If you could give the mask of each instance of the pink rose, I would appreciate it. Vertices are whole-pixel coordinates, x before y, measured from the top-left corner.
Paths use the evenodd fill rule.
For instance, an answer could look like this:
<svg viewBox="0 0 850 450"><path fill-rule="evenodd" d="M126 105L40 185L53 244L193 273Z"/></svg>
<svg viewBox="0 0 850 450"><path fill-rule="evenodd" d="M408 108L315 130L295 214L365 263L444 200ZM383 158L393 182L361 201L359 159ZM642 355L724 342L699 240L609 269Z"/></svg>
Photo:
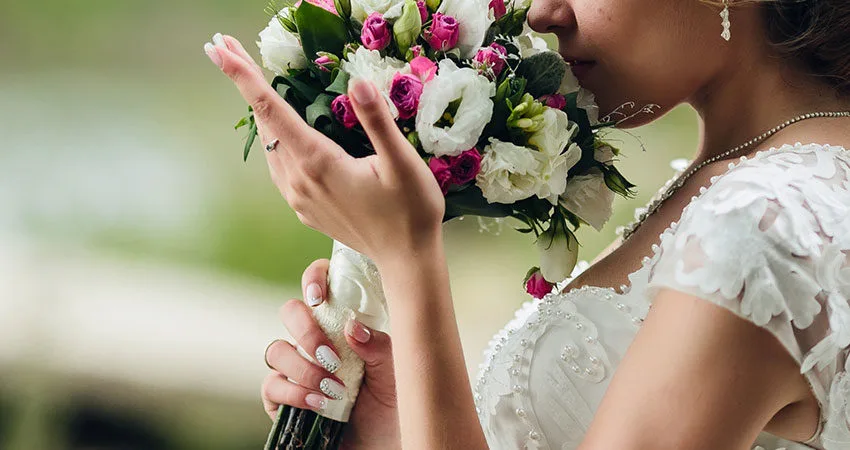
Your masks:
<svg viewBox="0 0 850 450"><path fill-rule="evenodd" d="M551 292L555 285L545 280L545 279L538 268L526 281L525 286L526 292L536 299L540 299Z"/></svg>
<svg viewBox="0 0 850 450"><path fill-rule="evenodd" d="M393 79L389 95L391 100L398 110L400 119L408 119L416 115L419 105L419 101L423 88L423 83L417 76L410 74L404 74L396 73Z"/></svg>
<svg viewBox="0 0 850 450"><path fill-rule="evenodd" d="M437 71L437 66L435 62L423 56L418 56L411 60L410 63L411 72L420 79L421 83L426 83L434 77Z"/></svg>
<svg viewBox="0 0 850 450"><path fill-rule="evenodd" d="M549 95L544 95L539 98L539 101L543 103L547 106L552 108L561 110L565 107L567 103L565 97L560 94L553 94Z"/></svg>
<svg viewBox="0 0 850 450"><path fill-rule="evenodd" d="M449 165L447 160L443 158L432 157L429 161L429 167L438 182L443 194L446 195L451 184L452 174L449 168Z"/></svg>
<svg viewBox="0 0 850 450"><path fill-rule="evenodd" d="M423 32L426 40L433 49L440 51L446 51L456 46L459 34L459 24L455 18L441 13L435 13L432 18L432 26Z"/></svg>
<svg viewBox="0 0 850 450"><path fill-rule="evenodd" d="M457 156L448 158L448 163L452 176L452 184L462 185L474 180L480 171L482 156L477 149L473 148L464 152Z"/></svg>
<svg viewBox="0 0 850 450"><path fill-rule="evenodd" d="M498 77L506 65L505 57L507 56L507 51L504 46L502 46L496 43L492 43L489 47L481 48L473 59L483 67L491 67L496 77Z"/></svg>
<svg viewBox="0 0 850 450"><path fill-rule="evenodd" d="M422 45L415 45L410 47L410 50L414 58L421 56L423 53L423 49Z"/></svg>
<svg viewBox="0 0 850 450"><path fill-rule="evenodd" d="M417 0L417 4L420 14L422 24L423 22L424 24L427 20L429 15L425 1L421 0Z"/></svg>
<svg viewBox="0 0 850 450"><path fill-rule="evenodd" d="M489 8L493 10L495 18L498 19L506 14L506 8L504 0L490 0Z"/></svg>
<svg viewBox="0 0 850 450"><path fill-rule="evenodd" d="M387 21L383 19L382 14L374 12L365 19L362 29L361 40L365 48L372 50L382 50L388 46L392 36L392 32Z"/></svg>
<svg viewBox="0 0 850 450"><path fill-rule="evenodd" d="M332 101L331 108L337 120L341 123L348 129L350 129L357 125L359 122L351 102L347 95L343 94L338 96Z"/></svg>

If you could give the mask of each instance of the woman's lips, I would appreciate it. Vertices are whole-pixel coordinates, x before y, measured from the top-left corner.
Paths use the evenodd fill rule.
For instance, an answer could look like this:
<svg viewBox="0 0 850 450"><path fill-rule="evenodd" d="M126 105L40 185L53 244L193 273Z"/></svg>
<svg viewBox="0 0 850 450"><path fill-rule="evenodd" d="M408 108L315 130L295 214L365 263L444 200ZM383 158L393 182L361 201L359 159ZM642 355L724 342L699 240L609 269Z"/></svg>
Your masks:
<svg viewBox="0 0 850 450"><path fill-rule="evenodd" d="M572 71L575 76L581 81L586 78L588 73L596 64L594 61L570 61L569 64Z"/></svg>

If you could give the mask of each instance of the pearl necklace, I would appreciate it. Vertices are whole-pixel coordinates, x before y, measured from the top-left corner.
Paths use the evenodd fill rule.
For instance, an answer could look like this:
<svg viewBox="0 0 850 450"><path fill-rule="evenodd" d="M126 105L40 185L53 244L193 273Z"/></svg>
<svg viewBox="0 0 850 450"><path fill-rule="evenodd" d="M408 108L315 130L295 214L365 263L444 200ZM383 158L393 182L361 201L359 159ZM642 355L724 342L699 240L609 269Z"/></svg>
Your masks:
<svg viewBox="0 0 850 450"><path fill-rule="evenodd" d="M793 124L807 119L827 117L829 118L842 117L850 117L850 111L842 112L816 112L804 114L793 118L734 148L710 158L695 166L686 173L675 180L672 184L660 197L656 199L648 206L647 210L641 213L636 220L624 228L623 233L623 240L628 239L643 223L647 218L658 210L663 203L678 191L693 174L703 167L707 165L732 155L746 148L763 141L779 131Z"/></svg>

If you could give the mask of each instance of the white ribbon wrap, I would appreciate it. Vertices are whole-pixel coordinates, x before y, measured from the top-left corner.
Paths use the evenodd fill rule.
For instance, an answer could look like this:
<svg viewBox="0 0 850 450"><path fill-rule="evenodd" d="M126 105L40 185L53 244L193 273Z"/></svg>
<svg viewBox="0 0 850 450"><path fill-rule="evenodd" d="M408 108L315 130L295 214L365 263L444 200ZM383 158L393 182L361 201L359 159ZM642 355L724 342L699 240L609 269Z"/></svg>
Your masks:
<svg viewBox="0 0 850 450"><path fill-rule="evenodd" d="M325 417L342 422L347 422L358 395L364 373L364 363L347 344L344 333L344 327L349 318L355 318L369 328L385 332L389 332L388 312L378 269L370 259L341 243L334 240L332 255L330 259L328 277L329 293L325 302L313 309L319 325L333 344L341 360L340 368L334 373L346 384L346 396L340 400L328 399L326 406L320 414Z"/></svg>

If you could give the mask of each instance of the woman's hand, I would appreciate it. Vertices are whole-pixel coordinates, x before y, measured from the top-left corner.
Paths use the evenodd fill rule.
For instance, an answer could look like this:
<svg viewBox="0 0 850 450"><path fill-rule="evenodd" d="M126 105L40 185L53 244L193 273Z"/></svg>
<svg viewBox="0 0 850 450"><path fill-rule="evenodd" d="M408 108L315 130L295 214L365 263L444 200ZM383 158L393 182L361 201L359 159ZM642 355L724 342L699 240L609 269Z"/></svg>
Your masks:
<svg viewBox="0 0 850 450"><path fill-rule="evenodd" d="M366 255L376 262L418 252L424 246L441 244L441 225L446 203L437 182L424 162L397 127L385 101L370 82L351 81L349 95L359 120L368 135L377 154L356 160L331 140L305 123L296 111L281 98L265 79L261 70L235 38L216 35L210 58L233 80L243 97L253 108L260 138L263 146L279 138L276 150L266 153L272 179L282 194L304 224L333 238Z"/></svg>
<svg viewBox="0 0 850 450"><path fill-rule="evenodd" d="M390 338L387 334L367 328L358 322L351 321L346 324L345 335L348 345L365 363L365 373L363 382L343 438L344 449L369 448L401 448L396 401L396 391ZM273 420L280 404L287 404L298 408L318 410L327 397L322 392L322 379L331 379L324 384L331 387L341 381L323 368L304 358L292 344L283 340L274 342L268 349L266 359L275 370L266 377L262 386L262 397L265 410ZM290 300L281 309L282 322L297 345L310 354L315 354L317 349L322 346L334 348L316 322L310 309L322 303L327 297L328 289L327 278L329 259L316 260L302 275L302 290L309 305L301 300Z"/></svg>

